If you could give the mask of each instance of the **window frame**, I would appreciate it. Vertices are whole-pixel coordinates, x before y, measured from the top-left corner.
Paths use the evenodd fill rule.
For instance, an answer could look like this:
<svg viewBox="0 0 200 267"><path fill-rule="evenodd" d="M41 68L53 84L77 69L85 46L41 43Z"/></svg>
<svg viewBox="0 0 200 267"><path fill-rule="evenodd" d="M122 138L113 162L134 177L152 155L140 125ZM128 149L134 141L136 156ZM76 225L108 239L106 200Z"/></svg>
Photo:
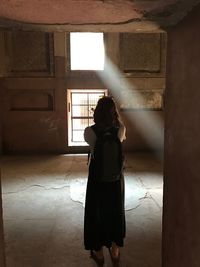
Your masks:
<svg viewBox="0 0 200 267"><path fill-rule="evenodd" d="M101 33L103 34L104 52L104 69L102 70L71 70L71 61L70 44L70 33L77 33L75 32L70 32L66 34L66 48L67 52L66 61L66 71L70 76L85 75L92 75L99 72L100 73L104 72L105 68L106 54L106 36L104 32L93 32L96 33Z"/></svg>
<svg viewBox="0 0 200 267"><path fill-rule="evenodd" d="M93 118L93 116L89 116L89 113L88 116L74 116L73 118L72 111L72 98L71 96L73 92L76 93L84 93L89 94L95 93L93 94L102 93L106 96L108 95L108 90L106 89L67 89L67 112L68 130L68 136L67 141L68 147L80 147L87 146L87 143L79 141L78 142L72 140L73 133L72 135L73 129L73 125L72 120L75 119L87 119L89 120Z"/></svg>

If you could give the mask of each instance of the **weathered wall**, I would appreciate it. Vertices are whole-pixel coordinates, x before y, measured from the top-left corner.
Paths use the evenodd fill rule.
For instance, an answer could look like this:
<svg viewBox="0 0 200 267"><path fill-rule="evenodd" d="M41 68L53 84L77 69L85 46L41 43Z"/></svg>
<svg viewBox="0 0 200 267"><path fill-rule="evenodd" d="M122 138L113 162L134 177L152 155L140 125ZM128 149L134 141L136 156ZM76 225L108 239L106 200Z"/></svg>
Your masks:
<svg viewBox="0 0 200 267"><path fill-rule="evenodd" d="M110 32L110 31L114 32L118 31L122 32L145 31L151 32L157 30L161 31L161 27L168 25L174 25L182 19L200 0L173 0L135 1L131 0L119 1L121 0L98 1L90 0L86 1L78 0L74 1L68 0L51 0L50 2L47 0L37 0L31 1L21 0L16 6L16 0L0 1L0 26L12 29L35 30L44 31L70 31L75 32L88 31L88 25L90 25L90 31L98 32L99 31ZM87 16L82 15L87 13Z"/></svg>
<svg viewBox="0 0 200 267"><path fill-rule="evenodd" d="M5 75L6 67L6 54L5 47L4 32L2 31L0 31L0 78L4 76ZM0 85L0 154L2 154L2 120L3 116L2 101L3 94L2 93L2 88Z"/></svg>
<svg viewBox="0 0 200 267"><path fill-rule="evenodd" d="M106 52L111 61L120 69L121 73L116 75L118 82L114 92L111 84L106 82L96 74L87 72L83 73L69 71L69 43L65 33L21 32L14 31L5 34L5 45L7 49L7 60L5 77L0 80L0 86L2 91L3 127L3 146L4 152L12 153L19 152L56 152L60 153L73 152L67 145L67 108L66 103L67 93L67 89L76 89L80 88L93 89L103 88L108 89L110 93L117 97L116 93L119 89L121 96L118 101L127 129L127 140L124 145L126 150L141 150L149 149L149 146L137 128L133 121L134 113L139 112L148 114L149 112L156 113L162 118L162 109L161 104L163 91L165 87L165 54L166 50L165 43L165 36L163 33L141 34L119 33L105 33ZM135 92L139 92L143 100L139 100ZM127 83L129 88L125 88ZM112 80L111 76L108 80Z"/></svg>
<svg viewBox="0 0 200 267"><path fill-rule="evenodd" d="M200 104L199 106L200 92L199 88L200 80L199 72L200 68L200 5L188 17L174 28L168 31L167 81L165 108L165 126L166 130L165 135L165 156L164 179L164 206L163 229L163 267L175 267L179 266L184 267L196 267L200 266L200 203L200 196L199 191L200 185L200 181L199 177L200 171L199 157L200 153Z"/></svg>
<svg viewBox="0 0 200 267"><path fill-rule="evenodd" d="M4 111L3 124L3 146L4 152L66 152L66 105L65 101L66 97L65 84L61 70L65 68L64 62L55 56L54 58L54 41L53 34L22 32L11 32L6 34L6 44L9 56L9 60L8 64L6 77L1 80L1 87L3 91L3 107Z"/></svg>
<svg viewBox="0 0 200 267"><path fill-rule="evenodd" d="M2 106L2 102L1 104L2 100L1 93L0 94L0 156L2 153L2 107L1 109Z"/></svg>
<svg viewBox="0 0 200 267"><path fill-rule="evenodd" d="M123 143L124 151L128 152L139 151L162 151L163 149L163 140L162 136L158 141L158 135L159 133L163 134L163 129L151 129L156 125L152 126L146 127L145 122L139 127L138 128L138 123L137 121L136 123L134 118L141 120L144 118L151 121L152 120L152 124L154 124L154 120L159 120L159 122L157 126L159 128L161 122L161 126L162 128L163 118L163 111L143 110L136 111L138 110L133 111L129 110L131 111L125 111L121 112L121 115L126 126L126 134L127 138L125 142Z"/></svg>
<svg viewBox="0 0 200 267"><path fill-rule="evenodd" d="M160 127L154 125L153 121L160 120L161 125L163 121L162 100L165 87L166 47L166 35L155 33L149 34L113 33L108 36L108 42L107 53L112 63L119 68L120 72L117 78L112 70L112 66L106 71L111 73L110 78L108 74L108 88L110 88L110 92L116 99L121 110L121 114L127 129L127 139L124 143L124 147L125 151L156 149L162 149L162 142L155 140L157 136L151 136L154 134L152 129L145 127L146 122L141 122L139 127L135 119L141 120L141 118L145 118L148 122L152 121L152 127Z"/></svg>
<svg viewBox="0 0 200 267"><path fill-rule="evenodd" d="M1 168L0 170L0 266L4 267L5 265L5 260L4 241L3 222L2 200L1 185ZM6 66L5 60L5 56L4 37L4 33L2 32L0 32L0 77L2 77L5 73L5 64ZM2 91L0 86L0 155L2 152Z"/></svg>
<svg viewBox="0 0 200 267"><path fill-rule="evenodd" d="M1 183L1 171L0 173L0 265L1 267L5 267L5 250L4 239L3 222L3 217L2 204L2 200Z"/></svg>

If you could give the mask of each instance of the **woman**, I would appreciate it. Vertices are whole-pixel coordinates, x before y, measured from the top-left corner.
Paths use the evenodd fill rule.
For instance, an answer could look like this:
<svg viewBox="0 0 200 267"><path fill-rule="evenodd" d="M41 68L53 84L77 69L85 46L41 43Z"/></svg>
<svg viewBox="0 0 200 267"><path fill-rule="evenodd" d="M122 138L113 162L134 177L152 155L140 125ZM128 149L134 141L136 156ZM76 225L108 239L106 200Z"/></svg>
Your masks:
<svg viewBox="0 0 200 267"><path fill-rule="evenodd" d="M92 258L100 265L104 264L103 246L106 246L109 250L113 262L118 262L120 255L120 249L123 245L123 240L125 236L125 223L124 200L124 179L122 174L118 180L111 182L99 182L94 171L95 166L93 157L95 145L97 138L97 132L104 132L110 129L116 130L117 136L121 143L126 138L125 135L126 130L124 124L120 121L116 106L112 98L107 96L100 98L94 111L94 118L95 126L87 127L84 132L85 141L90 145L91 158L89 166L89 171L86 195L84 226L84 244L86 250L90 250Z"/></svg>

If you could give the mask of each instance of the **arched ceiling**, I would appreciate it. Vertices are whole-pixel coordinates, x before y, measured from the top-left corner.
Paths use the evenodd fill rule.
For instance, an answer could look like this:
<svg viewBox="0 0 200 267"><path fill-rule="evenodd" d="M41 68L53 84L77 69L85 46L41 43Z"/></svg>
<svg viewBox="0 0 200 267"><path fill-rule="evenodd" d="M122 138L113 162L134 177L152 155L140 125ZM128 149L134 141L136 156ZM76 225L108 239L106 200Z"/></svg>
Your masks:
<svg viewBox="0 0 200 267"><path fill-rule="evenodd" d="M25 27L31 26L32 28L42 26L51 29L67 29L69 26L77 28L81 26L91 25L95 30L95 27L106 27L116 26L120 27L130 25L128 26L136 29L143 26L141 25L154 25L155 28L170 26L175 24L181 20L192 8L200 2L200 0L0 0L0 26L13 27Z"/></svg>

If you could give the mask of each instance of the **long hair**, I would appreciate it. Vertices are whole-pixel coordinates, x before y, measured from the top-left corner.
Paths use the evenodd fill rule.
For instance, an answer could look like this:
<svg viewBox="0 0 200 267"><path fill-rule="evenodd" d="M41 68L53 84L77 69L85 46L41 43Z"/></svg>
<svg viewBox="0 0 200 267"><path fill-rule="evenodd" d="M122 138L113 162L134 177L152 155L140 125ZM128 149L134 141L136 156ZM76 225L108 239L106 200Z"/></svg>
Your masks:
<svg viewBox="0 0 200 267"><path fill-rule="evenodd" d="M114 101L112 97L107 96L103 96L105 97L100 98L94 111L94 121L97 126L103 128L115 126L115 127L119 127L120 121L118 112Z"/></svg>

